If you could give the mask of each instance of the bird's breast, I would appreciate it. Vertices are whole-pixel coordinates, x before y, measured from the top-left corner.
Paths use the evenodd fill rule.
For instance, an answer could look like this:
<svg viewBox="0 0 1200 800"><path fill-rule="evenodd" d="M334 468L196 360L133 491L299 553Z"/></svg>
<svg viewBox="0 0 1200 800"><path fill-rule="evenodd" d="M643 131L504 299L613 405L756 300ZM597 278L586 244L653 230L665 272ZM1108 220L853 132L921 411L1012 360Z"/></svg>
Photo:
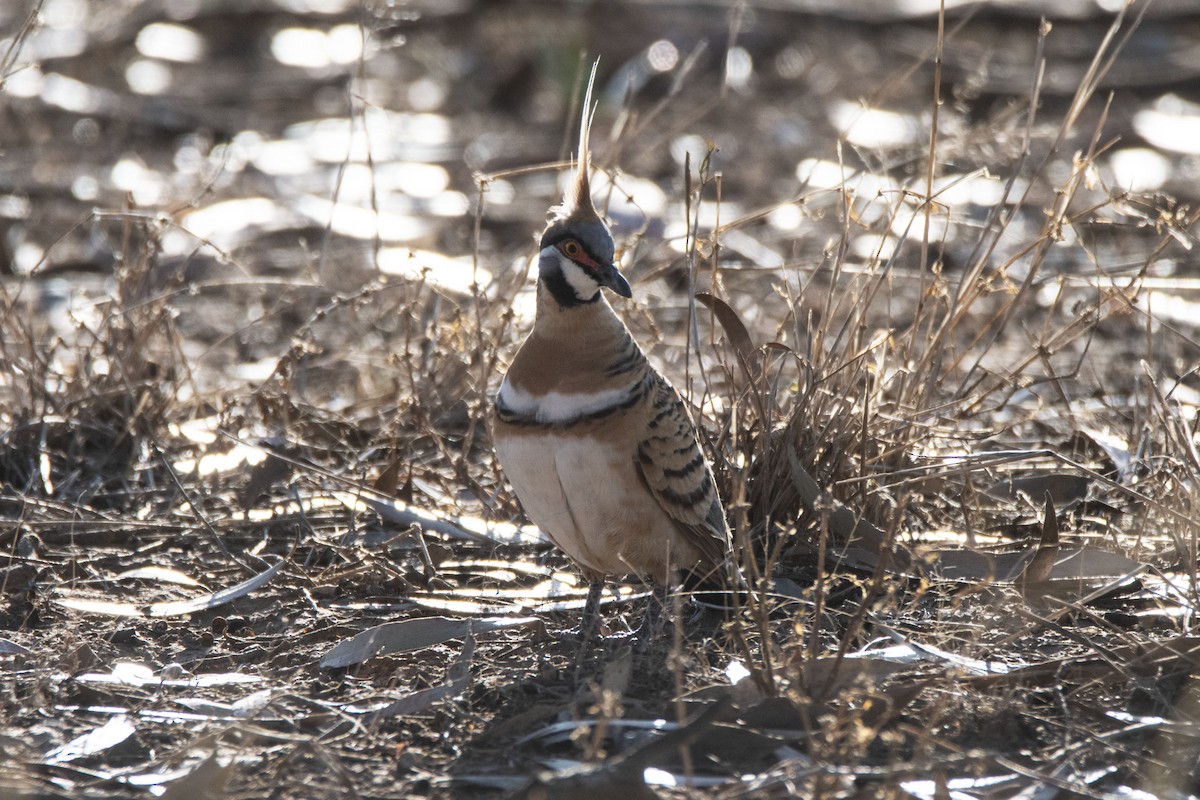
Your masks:
<svg viewBox="0 0 1200 800"><path fill-rule="evenodd" d="M518 430L498 422L495 437L496 453L529 518L562 550L583 568L597 575L619 575L634 572L665 578L668 560L690 562L696 555L680 541L672 521L645 489L638 477L631 445L604 437L578 436L571 432Z"/></svg>
<svg viewBox="0 0 1200 800"><path fill-rule="evenodd" d="M525 390L506 377L496 397L496 412L500 419L516 424L559 427L593 420L630 407L644 397L647 390L644 378L586 391L565 391L553 390L538 392Z"/></svg>

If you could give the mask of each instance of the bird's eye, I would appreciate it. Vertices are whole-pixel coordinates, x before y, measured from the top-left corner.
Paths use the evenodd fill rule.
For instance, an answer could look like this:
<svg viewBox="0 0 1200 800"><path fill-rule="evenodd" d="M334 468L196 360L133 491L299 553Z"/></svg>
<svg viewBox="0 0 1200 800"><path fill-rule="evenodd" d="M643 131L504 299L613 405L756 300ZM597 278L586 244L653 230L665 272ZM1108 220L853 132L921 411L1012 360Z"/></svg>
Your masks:
<svg viewBox="0 0 1200 800"><path fill-rule="evenodd" d="M569 257L573 259L579 257L582 253L582 249L578 242L574 240L567 240L563 246L563 252Z"/></svg>

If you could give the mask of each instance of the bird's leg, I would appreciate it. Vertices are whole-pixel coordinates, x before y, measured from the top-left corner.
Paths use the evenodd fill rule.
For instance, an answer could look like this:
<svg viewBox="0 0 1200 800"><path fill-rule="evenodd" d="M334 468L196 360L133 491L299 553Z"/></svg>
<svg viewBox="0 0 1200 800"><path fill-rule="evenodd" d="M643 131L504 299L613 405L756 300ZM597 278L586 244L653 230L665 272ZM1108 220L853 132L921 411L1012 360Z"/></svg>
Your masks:
<svg viewBox="0 0 1200 800"><path fill-rule="evenodd" d="M577 673L579 669L586 659L599 630L600 616L600 604L604 583L602 579L593 579L590 583L587 597L579 630L580 640L580 646L575 659L575 669Z"/></svg>
<svg viewBox="0 0 1200 800"><path fill-rule="evenodd" d="M671 619L667 609L667 605L671 598L671 584L655 581L652 585L651 595L647 600L647 606L636 634L638 649L642 651L647 650L652 643L661 639L664 632L666 620Z"/></svg>

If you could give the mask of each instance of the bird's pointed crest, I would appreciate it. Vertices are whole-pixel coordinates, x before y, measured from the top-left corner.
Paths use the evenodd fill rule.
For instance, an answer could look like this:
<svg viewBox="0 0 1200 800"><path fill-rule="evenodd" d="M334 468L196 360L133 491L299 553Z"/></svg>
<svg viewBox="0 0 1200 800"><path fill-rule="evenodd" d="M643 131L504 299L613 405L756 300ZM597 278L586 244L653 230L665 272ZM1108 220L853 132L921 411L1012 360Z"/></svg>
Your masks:
<svg viewBox="0 0 1200 800"><path fill-rule="evenodd" d="M575 220L600 219L591 199L590 184L590 128L595 109L592 103L592 96L599 59L593 63L582 108L577 154L577 167L572 189L565 203L566 218Z"/></svg>

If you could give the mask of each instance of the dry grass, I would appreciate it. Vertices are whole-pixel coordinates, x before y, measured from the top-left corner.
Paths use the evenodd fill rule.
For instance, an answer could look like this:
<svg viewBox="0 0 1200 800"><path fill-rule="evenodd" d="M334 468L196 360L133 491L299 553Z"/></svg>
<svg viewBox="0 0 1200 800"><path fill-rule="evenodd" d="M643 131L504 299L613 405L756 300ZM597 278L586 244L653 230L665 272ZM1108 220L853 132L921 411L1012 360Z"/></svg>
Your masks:
<svg viewBox="0 0 1200 800"><path fill-rule="evenodd" d="M1155 313L1149 295L1183 290L1159 269L1192 247L1200 212L1166 197L1127 194L1103 183L1110 98L1100 88L1144 10L1136 4L1115 17L1076 93L1044 120L1042 43L1025 102L974 127L942 128L944 29L911 72L933 63L927 144L894 169L840 141L841 185L809 189L724 221L725 183L710 157L686 164L679 193L687 228L671 258L646 229L620 232L643 299L626 309L631 328L694 401L755 593L735 613L699 615L676 596L674 637L637 654L613 645L577 685L568 665L574 649L544 633L570 623L569 565L544 546L461 533L475 516L507 523L520 513L490 451L488 396L528 322L516 313L526 284L519 268L458 293L430 281L375 275L337 291L317 282L258 282L236 255L198 238L195 252L240 267L241 277L199 281L159 257L165 235L189 233L174 217L129 209L91 214L81 225L112 241L115 264L106 297L58 318L39 313L41 271L0 283L0 544L4 549L3 669L0 790L18 796L135 796L128 776L178 768L175 797L209 784L220 797L311 792L320 774L322 796L541 796L644 790L644 768L718 779L715 788L668 788L673 796L948 796L948 781L990 775L1000 788L967 788L971 796L1019 796L1041 784L1084 796L1110 796L1123 786L1165 796L1195 791L1193 620L1199 531L1193 333ZM542 623L462 636L328 670L319 661L333 646L379 622L435 616L516 616L533 608ZM213 388L232 330L199 352L186 331L200 308L256 306L246 330L270 329L243 348L274 352L273 368L244 394ZM717 109L725 99L684 68L659 105L628 96L603 161L620 192L619 157L692 122L679 110L693 93ZM1028 554L1056 530L1064 548L1101 558L1076 576L1017 583L965 554ZM556 172L552 166L479 176L473 243L478 266L528 262L529 237L486 235L489 187ZM747 268L726 243L769 239L762 221L786 206L807 222L779 266ZM943 200L943 164L998 177L1004 198L980 215ZM142 607L230 586L282 562L273 582L187 614L150 618ZM110 717L118 706L136 723L131 737L68 760L52 754ZM267 694L250 701L239 685L162 687L157 680L191 674L250 675ZM150 683L85 680L130 659L152 667ZM198 578L199 588L123 571L153 564ZM680 723L662 739L629 733L628 722L657 718ZM134 603L125 616L79 611L78 600ZM0 75L14 70L27 27L0 56ZM607 621L619 629L637 606L618 605ZM847 540L855 530L879 537L873 549ZM520 789L529 773L550 767L536 789ZM730 687L733 661L750 676ZM827 493L813 502L805 475ZM865 191L864 174L890 189ZM589 765L572 773L556 757Z"/></svg>

